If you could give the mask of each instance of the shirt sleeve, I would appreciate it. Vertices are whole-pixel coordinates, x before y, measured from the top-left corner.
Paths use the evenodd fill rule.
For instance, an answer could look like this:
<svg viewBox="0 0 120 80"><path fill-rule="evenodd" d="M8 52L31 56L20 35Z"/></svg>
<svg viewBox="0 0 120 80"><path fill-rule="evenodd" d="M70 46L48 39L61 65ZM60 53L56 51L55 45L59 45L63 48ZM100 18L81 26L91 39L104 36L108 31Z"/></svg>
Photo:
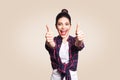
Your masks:
<svg viewBox="0 0 120 80"><path fill-rule="evenodd" d="M45 46L46 50L50 53L48 54L52 54L53 53L55 48L50 47L47 43L48 42L45 42ZM55 42L55 37L54 40ZM55 44L55 46L56 46L56 45Z"/></svg>
<svg viewBox="0 0 120 80"><path fill-rule="evenodd" d="M53 48L50 48L47 44L47 42L45 42L45 47L48 52Z"/></svg>
<svg viewBox="0 0 120 80"><path fill-rule="evenodd" d="M86 46L84 46L84 42L80 42L82 43L78 45L80 46L77 46L79 52L80 51Z"/></svg>
<svg viewBox="0 0 120 80"><path fill-rule="evenodd" d="M75 46L75 38L73 39L72 48L71 49L76 52L77 51L81 51L85 46L84 47L84 42L82 40L81 44L80 44L77 46Z"/></svg>

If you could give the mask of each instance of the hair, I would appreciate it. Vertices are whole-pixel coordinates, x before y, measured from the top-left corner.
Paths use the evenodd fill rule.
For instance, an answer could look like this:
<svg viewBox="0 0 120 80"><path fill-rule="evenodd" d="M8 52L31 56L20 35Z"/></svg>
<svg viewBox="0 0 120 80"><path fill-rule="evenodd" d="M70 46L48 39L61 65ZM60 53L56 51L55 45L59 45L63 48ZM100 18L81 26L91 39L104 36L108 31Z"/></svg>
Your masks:
<svg viewBox="0 0 120 80"><path fill-rule="evenodd" d="M56 20L55 24L57 27L57 23L60 18L64 17L68 18L68 19L71 25L71 18L69 14L67 9L62 9L60 13L56 16Z"/></svg>

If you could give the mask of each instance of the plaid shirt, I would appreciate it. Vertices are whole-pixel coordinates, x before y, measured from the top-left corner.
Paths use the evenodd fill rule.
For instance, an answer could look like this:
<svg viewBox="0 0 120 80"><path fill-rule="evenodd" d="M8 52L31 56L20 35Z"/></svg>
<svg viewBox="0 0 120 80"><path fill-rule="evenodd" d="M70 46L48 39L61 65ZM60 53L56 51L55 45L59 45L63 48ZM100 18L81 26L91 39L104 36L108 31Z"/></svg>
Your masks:
<svg viewBox="0 0 120 80"><path fill-rule="evenodd" d="M67 42L68 40L69 48L69 63L66 64L61 62L61 60L59 54L60 46L61 48L62 38L59 36L55 37L54 38L55 44L56 44L54 48L49 47L46 43L45 46L45 47L48 51L50 55L51 63L53 69L57 69L59 72L61 76L61 80L63 80L64 76L66 79L67 80L71 80L71 76L69 70L76 71L77 70L78 56L78 51L82 50L84 47L84 43L83 43L77 47L75 46L75 42L76 38L71 36L69 36Z"/></svg>

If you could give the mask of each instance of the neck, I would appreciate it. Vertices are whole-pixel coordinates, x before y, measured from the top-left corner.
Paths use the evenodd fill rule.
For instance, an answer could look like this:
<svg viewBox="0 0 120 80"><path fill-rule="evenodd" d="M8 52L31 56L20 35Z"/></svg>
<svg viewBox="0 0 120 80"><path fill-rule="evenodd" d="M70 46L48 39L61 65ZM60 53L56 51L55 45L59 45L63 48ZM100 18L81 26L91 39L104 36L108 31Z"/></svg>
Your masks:
<svg viewBox="0 0 120 80"><path fill-rule="evenodd" d="M69 36L68 36L64 38L62 38L62 42L65 43L67 42Z"/></svg>

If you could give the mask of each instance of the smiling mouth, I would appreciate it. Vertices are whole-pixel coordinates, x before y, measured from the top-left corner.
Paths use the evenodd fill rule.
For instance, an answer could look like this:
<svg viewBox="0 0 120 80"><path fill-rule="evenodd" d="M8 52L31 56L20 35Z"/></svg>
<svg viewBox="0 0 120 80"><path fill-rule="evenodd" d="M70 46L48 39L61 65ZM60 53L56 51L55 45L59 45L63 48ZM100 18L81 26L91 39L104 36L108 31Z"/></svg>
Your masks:
<svg viewBox="0 0 120 80"><path fill-rule="evenodd" d="M62 36L66 35L66 34L68 30L61 30L60 32Z"/></svg>

